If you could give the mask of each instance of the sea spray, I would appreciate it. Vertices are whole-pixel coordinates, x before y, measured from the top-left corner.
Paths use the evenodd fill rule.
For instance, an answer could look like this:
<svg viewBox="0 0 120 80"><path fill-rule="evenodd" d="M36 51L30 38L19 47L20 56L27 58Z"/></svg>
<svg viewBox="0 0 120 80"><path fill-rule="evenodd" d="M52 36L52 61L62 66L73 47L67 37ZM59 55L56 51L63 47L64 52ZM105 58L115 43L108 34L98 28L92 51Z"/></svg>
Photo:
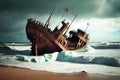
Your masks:
<svg viewBox="0 0 120 80"><path fill-rule="evenodd" d="M112 49L108 47L107 49L96 49L91 46L91 44L88 45L87 48L84 49L79 51L80 50L74 51L66 51L50 53L45 54L41 56L30 56L30 49L25 48L26 46L21 45L17 44L17 45L15 43L14 47L11 47L11 49L8 45L2 46L0 48L0 64L2 64L10 66L14 66L18 67L27 68L35 70L43 70L55 72L62 73L68 73L77 72L86 71L88 73L95 73L109 75L120 75L120 49ZM114 45L119 47L120 44L116 43L92 43L92 45L100 47L101 45L106 47L107 44L107 46L111 45L114 46ZM28 45L26 45L30 48L32 46ZM21 46L21 48L19 47L18 46ZM23 49L24 47L24 51Z"/></svg>

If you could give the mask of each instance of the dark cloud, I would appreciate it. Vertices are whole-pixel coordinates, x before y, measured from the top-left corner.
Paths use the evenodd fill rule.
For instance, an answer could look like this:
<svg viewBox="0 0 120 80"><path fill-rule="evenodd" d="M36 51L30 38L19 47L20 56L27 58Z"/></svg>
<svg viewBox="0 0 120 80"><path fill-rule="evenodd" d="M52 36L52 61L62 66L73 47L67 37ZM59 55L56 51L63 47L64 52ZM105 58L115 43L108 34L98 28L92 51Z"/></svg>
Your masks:
<svg viewBox="0 0 120 80"><path fill-rule="evenodd" d="M105 18L113 18L120 17L120 7L119 9L120 5L120 0L100 0L104 2L101 2L101 3L98 9L98 13L94 14L97 15L94 17Z"/></svg>
<svg viewBox="0 0 120 80"><path fill-rule="evenodd" d="M1 37L0 41L23 41L28 39L26 39L25 28L27 19L32 15L35 17L39 16L43 16L49 14L54 7L56 6L56 10L55 15L60 16L61 16L62 13L64 8L69 8L70 13L67 14L69 15L71 13L77 14L82 17L104 17L120 17L120 0L105 0L106 2L104 6L104 8L102 8L102 12L98 14L99 13L97 13L100 8L100 6L104 0L0 0L0 37ZM23 40L21 39L24 38Z"/></svg>
<svg viewBox="0 0 120 80"><path fill-rule="evenodd" d="M110 8L108 12L108 15L114 17L120 17L120 0L107 0L108 2L109 7L108 5L109 9Z"/></svg>
<svg viewBox="0 0 120 80"><path fill-rule="evenodd" d="M0 11L2 12L6 11L11 12L15 12L27 14L47 14L52 8L56 6L58 10L58 14L60 10L61 12L65 7L69 8L72 12L78 13L82 16L90 15L94 16L96 11L98 10L103 1L107 1L106 2L103 9L105 11L102 13L106 13L107 14L102 14L103 16L109 14L112 14L113 16L117 16L115 15L119 13L120 13L120 0L89 0L91 1L85 0L74 0L76 1L70 0L58 0L60 1L54 0L9 0L11 1L7 0L0 0ZM116 13L114 14L111 13ZM97 17L99 17L98 15Z"/></svg>
<svg viewBox="0 0 120 80"><path fill-rule="evenodd" d="M1 0L0 3L1 3L0 7L0 11L7 11L14 12L27 13L28 14L29 12L29 14L34 12L35 13L44 13L50 9L52 7L56 5L55 3L58 1L54 0L51 0L53 1L47 0L9 0L11 1L7 0Z"/></svg>
<svg viewBox="0 0 120 80"><path fill-rule="evenodd" d="M75 1L71 0L67 1L69 0L65 1L67 0L63 0L63 5L60 5L59 3L60 8L61 6L63 10L64 7L68 7L72 13L77 13L81 15L79 16L84 16L91 15L98 9L98 5L96 5L96 0L86 1L88 0L77 0Z"/></svg>

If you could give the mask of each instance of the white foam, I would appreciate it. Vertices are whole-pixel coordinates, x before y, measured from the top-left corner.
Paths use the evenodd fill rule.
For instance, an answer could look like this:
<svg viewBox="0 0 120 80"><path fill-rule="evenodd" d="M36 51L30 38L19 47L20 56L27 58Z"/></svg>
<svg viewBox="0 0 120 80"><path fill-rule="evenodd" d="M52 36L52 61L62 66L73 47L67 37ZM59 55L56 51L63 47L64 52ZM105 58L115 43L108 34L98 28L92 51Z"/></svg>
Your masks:
<svg viewBox="0 0 120 80"><path fill-rule="evenodd" d="M48 62L39 63L29 62L15 62L15 60L13 64L13 62L6 63L8 64L4 63L5 64L9 66L14 66L18 67L27 68L35 70L43 70L52 72L61 73L74 73L78 72L85 71L88 73L99 74L109 75L120 76L120 67L114 67L101 65L91 64L76 64L65 62L60 62L56 61Z"/></svg>
<svg viewBox="0 0 120 80"><path fill-rule="evenodd" d="M27 50L32 50L30 48L32 47L30 46L16 46L12 45L14 46L11 45L6 47L10 48L12 50L16 50L20 51Z"/></svg>
<svg viewBox="0 0 120 80"><path fill-rule="evenodd" d="M31 45L30 44L26 44L14 43L4 43L4 46L7 47L12 50L16 50L20 51L27 50L31 50Z"/></svg>
<svg viewBox="0 0 120 80"><path fill-rule="evenodd" d="M105 42L101 42L103 43L99 43L91 44L92 47L96 49L120 49L120 43L113 43Z"/></svg>
<svg viewBox="0 0 120 80"><path fill-rule="evenodd" d="M0 53L0 64L2 64L6 65L19 67L32 69L35 70L44 70L53 72L62 73L69 73L85 71L89 73L95 73L109 75L116 75L120 76L120 53L119 55L120 49L94 49L90 46L88 46L88 48L84 50L80 51L65 51L59 52L61 53L55 52L50 54L46 54L42 56L31 56L24 54L20 54L15 53L13 54L7 55L3 53ZM26 47L22 45L21 48ZM18 45L14 47L17 47L18 49ZM23 49L19 49L21 50Z"/></svg>

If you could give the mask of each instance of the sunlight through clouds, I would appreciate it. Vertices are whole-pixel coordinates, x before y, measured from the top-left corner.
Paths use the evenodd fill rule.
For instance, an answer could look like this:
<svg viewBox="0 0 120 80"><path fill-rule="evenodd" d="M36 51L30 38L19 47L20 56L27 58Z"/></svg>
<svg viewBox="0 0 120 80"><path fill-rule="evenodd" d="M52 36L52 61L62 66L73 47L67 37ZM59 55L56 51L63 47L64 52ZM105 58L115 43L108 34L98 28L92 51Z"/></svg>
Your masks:
<svg viewBox="0 0 120 80"><path fill-rule="evenodd" d="M96 38L99 34L101 37L99 38L104 38L104 34L111 37L110 41L120 41L120 0L89 0L91 1L85 0L44 0L18 0L0 0L0 34L1 38L0 41L18 41L25 42L27 41L25 32L27 20L29 18L33 18L37 20L42 22L44 24L53 8L56 6L56 8L55 12L52 17L49 28L50 27L53 30L55 27L59 25L59 29L62 25L60 23L60 19L64 11L64 8L68 8L68 12L65 15L62 20L65 19L67 20L65 21L71 23L72 19L74 18L73 13L74 15L78 14L78 16L75 20L71 26L69 30L75 30L80 29L85 30L87 26L87 23L89 23L89 28L88 26L87 32L95 36L90 38L95 41L96 41L97 38ZM115 38L116 35L116 40L114 40ZM18 36L17 38L16 40L16 36ZM22 7L21 5L22 3ZM107 38L106 39L107 41Z"/></svg>

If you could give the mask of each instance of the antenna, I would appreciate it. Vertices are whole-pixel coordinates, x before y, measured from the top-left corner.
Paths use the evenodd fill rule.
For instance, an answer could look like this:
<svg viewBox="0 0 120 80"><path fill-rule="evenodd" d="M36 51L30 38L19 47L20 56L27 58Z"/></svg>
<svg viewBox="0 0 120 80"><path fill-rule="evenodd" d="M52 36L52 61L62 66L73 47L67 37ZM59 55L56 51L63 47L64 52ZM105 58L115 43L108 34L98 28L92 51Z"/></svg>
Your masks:
<svg viewBox="0 0 120 80"><path fill-rule="evenodd" d="M52 15L55 10L56 6L51 13L44 26L44 27L48 28L50 21Z"/></svg>
<svg viewBox="0 0 120 80"><path fill-rule="evenodd" d="M87 26L85 30L85 33L87 31L89 24L87 21Z"/></svg>
<svg viewBox="0 0 120 80"><path fill-rule="evenodd" d="M77 16L77 14L76 14L73 19L69 26L68 27L64 34L66 34L68 31L70 27L76 18Z"/></svg>

